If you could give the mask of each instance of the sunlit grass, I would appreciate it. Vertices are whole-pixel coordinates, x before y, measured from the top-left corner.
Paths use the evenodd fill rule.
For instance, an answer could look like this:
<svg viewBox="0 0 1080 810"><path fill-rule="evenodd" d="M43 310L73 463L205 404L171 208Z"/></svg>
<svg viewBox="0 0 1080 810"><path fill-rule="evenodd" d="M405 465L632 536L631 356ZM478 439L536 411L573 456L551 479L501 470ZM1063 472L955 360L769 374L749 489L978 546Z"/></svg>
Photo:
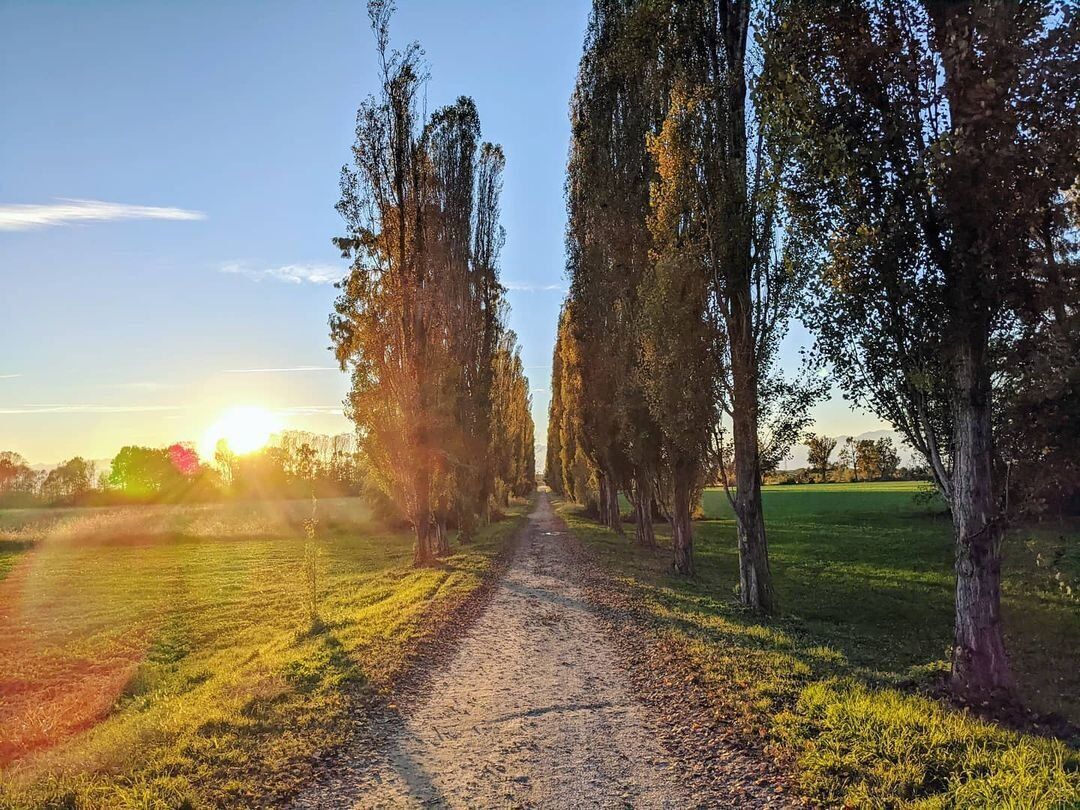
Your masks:
<svg viewBox="0 0 1080 810"><path fill-rule="evenodd" d="M765 621L741 609L734 598L738 575L734 519L723 491L707 491L704 500L705 519L695 524L698 577L688 582L669 576L670 550L649 554L585 519L574 506L560 507L573 528L660 623L659 629L690 655L725 714L750 735L762 730L796 760L806 790L823 801L858 806L900 806L926 799L930 806L1053 806L1062 794L1080 804L1080 756L1056 743L1020 736L942 708L910 692L946 671L952 619L951 523L939 509L914 500L918 484L889 484L766 487L765 500L771 560L781 607L780 617ZM1080 609L1037 563L1033 545L1070 571L1070 560L1054 553L1067 526L1043 526L1010 534L1006 549L1005 616L1009 646L1024 699L1039 712L1054 711L1080 723ZM889 739L919 738L909 757L896 760ZM1043 796L1049 804L1030 803L1025 796Z"/></svg>
<svg viewBox="0 0 1080 810"><path fill-rule="evenodd" d="M409 643L422 629L426 616L447 608L476 587L505 539L520 522L521 508L435 569L413 570L410 536L381 529L358 499L343 499L319 504L319 632L311 632L302 522L310 513L310 502L0 513L0 570L8 569L0 584L0 763L7 763L0 781L0 806L38 806L47 799L67 798L81 806L110 807L252 802L300 780L313 753L339 743L345 732L350 688L383 688L402 670Z"/></svg>
<svg viewBox="0 0 1080 810"><path fill-rule="evenodd" d="M860 683L824 681L810 684L802 690L794 707L776 716L776 733L796 751L801 780L816 796L851 807L902 806L928 800L922 807L1042 808L1075 807L1080 795L1077 774L1080 758L1060 742L1016 734L947 709L939 703L891 689L869 689Z"/></svg>

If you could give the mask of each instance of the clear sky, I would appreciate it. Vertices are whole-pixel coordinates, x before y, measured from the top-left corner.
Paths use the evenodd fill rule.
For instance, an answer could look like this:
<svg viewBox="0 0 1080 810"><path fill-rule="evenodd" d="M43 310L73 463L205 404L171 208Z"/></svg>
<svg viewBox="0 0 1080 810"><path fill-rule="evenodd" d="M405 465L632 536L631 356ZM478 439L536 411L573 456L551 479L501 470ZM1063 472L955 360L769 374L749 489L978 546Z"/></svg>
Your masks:
<svg viewBox="0 0 1080 810"><path fill-rule="evenodd" d="M76 455L109 458L122 444L198 440L225 409L242 404L269 408L288 427L326 432L349 430L340 405L348 386L328 350L327 319L344 264L329 241L341 228L335 211L338 171L349 155L356 107L375 86L373 45L362 0L219 2L0 0L0 368L0 445L41 464ZM467 93L478 102L485 138L502 143L509 157L502 208L508 238L501 269L530 380L540 441L545 431L551 353L559 304L565 291L563 176L569 133L567 110L587 17L587 0L529 3L492 0L400 0L392 31L398 44L419 39L430 63L429 110ZM881 425L835 401L818 407L821 431L854 434ZM786 349L788 356L804 336L797 330Z"/></svg>

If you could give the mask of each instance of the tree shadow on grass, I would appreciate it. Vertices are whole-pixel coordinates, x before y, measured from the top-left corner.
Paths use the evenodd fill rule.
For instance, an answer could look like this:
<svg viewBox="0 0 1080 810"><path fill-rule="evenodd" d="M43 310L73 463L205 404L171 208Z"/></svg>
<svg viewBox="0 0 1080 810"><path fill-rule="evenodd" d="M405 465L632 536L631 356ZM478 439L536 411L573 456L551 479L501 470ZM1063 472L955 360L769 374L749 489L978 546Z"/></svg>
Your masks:
<svg viewBox="0 0 1080 810"><path fill-rule="evenodd" d="M323 688L326 668L334 670L333 680L340 676L351 700L348 715L335 718L343 730L340 741L330 749L322 751L309 776L287 805L293 807L348 807L373 794L377 798L385 784L384 774L394 773L407 788L412 799L424 806L444 806L444 798L423 764L410 754L401 743L408 734L405 717L387 695L375 690L366 674L357 666L345 647L333 633L331 625L324 625L319 631L301 637L318 640L320 651L314 666L290 671L289 680L302 692Z"/></svg>

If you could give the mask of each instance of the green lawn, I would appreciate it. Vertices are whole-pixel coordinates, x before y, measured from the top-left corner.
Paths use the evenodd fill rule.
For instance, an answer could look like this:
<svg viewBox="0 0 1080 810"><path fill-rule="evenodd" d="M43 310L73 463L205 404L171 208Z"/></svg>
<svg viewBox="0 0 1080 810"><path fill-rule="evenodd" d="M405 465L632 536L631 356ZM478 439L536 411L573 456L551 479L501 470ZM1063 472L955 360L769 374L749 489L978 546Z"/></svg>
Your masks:
<svg viewBox="0 0 1080 810"><path fill-rule="evenodd" d="M342 742L347 725L348 687L383 689L402 672L411 642L438 616L475 589L500 548L522 521L523 504L436 570L413 570L409 535L382 530L358 499L319 503L319 611L325 629L311 633L305 587L303 520L310 515L310 502L69 510L10 510L0 516L0 807L39 807L49 801L79 807L250 805L301 780L314 753Z"/></svg>
<svg viewBox="0 0 1080 810"><path fill-rule="evenodd" d="M915 499L919 484L894 483L766 487L764 497L771 560L782 616L764 622L736 605L737 561L734 518L723 490L707 490L703 502L704 519L695 523L698 576L688 583L666 575L669 551L650 555L585 520L576 506L561 507L572 526L661 622L661 632L687 649L731 718L752 734L763 728L783 753L797 758L806 791L822 801L891 806L925 799L932 806L1050 806L1080 802L1080 757L1062 746L1013 735L912 695L946 669L952 617L951 524L940 508ZM1080 606L1050 575L1054 569L1071 578L1077 574L1075 525L1071 544L1064 543L1062 527L1013 532L1007 540L1004 610L1009 646L1024 699L1039 712L1055 711L1080 724ZM1057 562L1057 569L1038 566L1038 555Z"/></svg>

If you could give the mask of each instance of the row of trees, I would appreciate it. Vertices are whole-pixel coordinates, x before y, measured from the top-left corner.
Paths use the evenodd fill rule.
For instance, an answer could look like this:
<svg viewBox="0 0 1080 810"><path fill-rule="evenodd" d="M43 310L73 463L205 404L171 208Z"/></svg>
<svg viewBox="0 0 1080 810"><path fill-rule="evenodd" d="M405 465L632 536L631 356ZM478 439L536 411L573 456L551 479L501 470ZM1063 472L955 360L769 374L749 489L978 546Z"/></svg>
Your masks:
<svg viewBox="0 0 1080 810"><path fill-rule="evenodd" d="M47 471L32 469L19 454L8 451L0 452L0 505L14 506L49 505L71 505L138 502L184 502L217 500L231 498L333 497L360 494L362 483L355 437L349 434L330 436L299 431L284 431L266 447L243 456L232 452L224 441L219 443L213 459L202 459L191 443L177 443L161 448L132 445L123 447L102 471L94 462L77 456Z"/></svg>
<svg viewBox="0 0 1080 810"><path fill-rule="evenodd" d="M788 318L797 313L816 334L818 354L844 393L892 424L924 460L953 515L956 546L956 611L952 679L958 694L979 699L1013 694L1000 617L1001 540L1012 509L1077 492L1080 275L1077 271L1077 179L1080 174L1080 26L1075 5L1047 0L979 3L761 0L692 0L666 5L639 0L594 0L573 108L573 139L567 183L570 293L563 312L555 355L547 479L554 488L580 498L595 491L602 519L616 529L618 489L634 502L642 541L650 541L646 503L655 500L672 524L676 572L693 572L689 515L702 486L715 474L726 486L737 516L741 599L768 612L774 605L760 495L761 471L802 432L814 387L783 380L775 371L776 348Z"/></svg>
<svg viewBox="0 0 1080 810"><path fill-rule="evenodd" d="M890 437L882 437L876 440L847 437L837 455L837 463L831 463L832 455L838 444L837 438L821 436L811 432L804 437L809 467L818 474L821 483L829 481L829 472L834 472L834 480L868 481L894 480L899 476L901 459L896 447Z"/></svg>
<svg viewBox="0 0 1080 810"><path fill-rule="evenodd" d="M340 211L347 232L334 243L352 263L329 323L340 366L352 375L347 411L356 424L367 482L405 515L416 534L415 563L424 566L448 551L447 526L455 522L463 542L488 518L491 502L530 492L534 485L533 438L529 391L514 333L506 328L504 291L498 280L498 258L505 237L498 218L505 157L500 146L481 142L479 117L473 100L463 97L423 119L418 105L426 76L419 45L391 51L388 34L392 3L374 0L368 6L379 60L380 91L359 107L352 164L342 169Z"/></svg>
<svg viewBox="0 0 1080 810"><path fill-rule="evenodd" d="M46 472L33 469L20 454L10 451L0 451L0 506L28 506L43 502L50 503L68 502L93 489L98 479L94 463L77 456Z"/></svg>
<svg viewBox="0 0 1080 810"><path fill-rule="evenodd" d="M654 503L672 522L675 571L693 574L691 514L705 484L721 479L737 516L741 598L747 605L769 611L774 604L760 489L763 468L775 467L808 423L808 409L822 386L808 379L786 380L777 368L776 354L809 267L803 241L783 227L779 145L766 138L761 111L748 100L749 5L697 1L674 4L596 0L572 106L573 137L567 185L570 294L563 311L556 348L547 479L554 490L578 494L595 478L602 521L619 530L617 491L626 491L634 505L639 541L651 545Z"/></svg>

